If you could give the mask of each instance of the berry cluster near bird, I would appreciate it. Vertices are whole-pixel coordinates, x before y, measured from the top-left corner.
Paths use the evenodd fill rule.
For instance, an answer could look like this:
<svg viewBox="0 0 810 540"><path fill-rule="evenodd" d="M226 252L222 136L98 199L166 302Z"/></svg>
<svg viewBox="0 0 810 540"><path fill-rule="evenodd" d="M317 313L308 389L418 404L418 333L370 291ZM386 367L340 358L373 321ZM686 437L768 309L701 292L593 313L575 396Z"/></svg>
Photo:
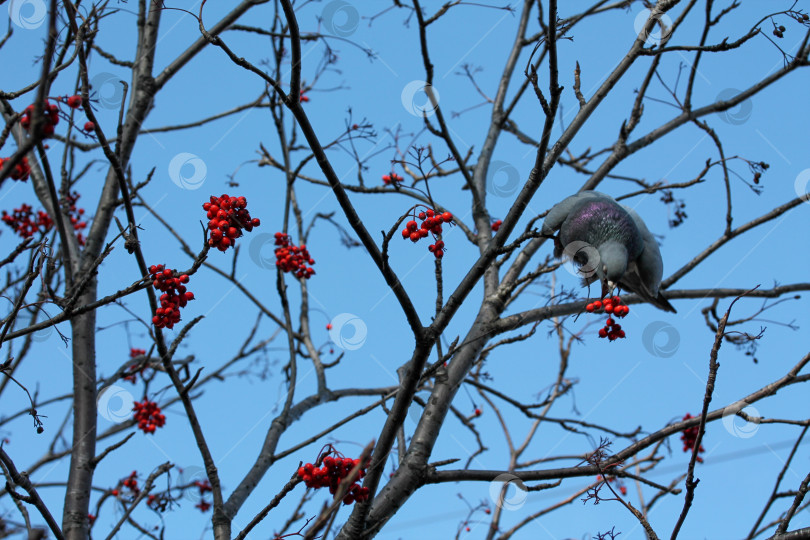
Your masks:
<svg viewBox="0 0 810 540"><path fill-rule="evenodd" d="M585 310L590 313L606 313L609 315L603 328L599 330L598 335L601 338L606 338L612 341L626 337L625 331L622 328L610 315L620 318L625 317L630 311L629 306L621 304L621 298L618 296L604 299L604 301L597 301L587 304Z"/></svg>

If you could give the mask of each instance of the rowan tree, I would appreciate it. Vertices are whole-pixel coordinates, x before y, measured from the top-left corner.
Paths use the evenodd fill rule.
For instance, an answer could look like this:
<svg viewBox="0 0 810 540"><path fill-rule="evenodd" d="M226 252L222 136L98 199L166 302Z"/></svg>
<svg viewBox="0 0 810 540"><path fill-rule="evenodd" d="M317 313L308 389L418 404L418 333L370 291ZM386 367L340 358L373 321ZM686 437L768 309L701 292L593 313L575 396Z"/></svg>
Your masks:
<svg viewBox="0 0 810 540"><path fill-rule="evenodd" d="M810 17L800 2L635 1L379 2L248 0L234 5L10 0L8 30L0 42L2 63L0 157L3 291L0 462L6 479L0 533L31 538L150 537L278 538L467 537L495 538L576 537L743 536L747 538L810 538L806 435L807 349L800 323L806 323L808 185L806 142ZM659 240L664 265L663 294L679 311L665 314L633 294L582 285L587 260L554 256L554 241L541 228L549 208L571 194L601 191L636 210Z"/></svg>

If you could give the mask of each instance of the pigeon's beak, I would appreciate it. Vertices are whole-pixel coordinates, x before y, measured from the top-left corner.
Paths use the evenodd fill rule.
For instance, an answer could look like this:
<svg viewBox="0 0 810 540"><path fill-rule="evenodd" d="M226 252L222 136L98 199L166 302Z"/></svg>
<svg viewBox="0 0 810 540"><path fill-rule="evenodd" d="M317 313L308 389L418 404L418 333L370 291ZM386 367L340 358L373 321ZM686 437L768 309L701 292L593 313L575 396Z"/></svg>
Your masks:
<svg viewBox="0 0 810 540"><path fill-rule="evenodd" d="M617 286L617 284L609 280L607 280L608 292L611 295Z"/></svg>

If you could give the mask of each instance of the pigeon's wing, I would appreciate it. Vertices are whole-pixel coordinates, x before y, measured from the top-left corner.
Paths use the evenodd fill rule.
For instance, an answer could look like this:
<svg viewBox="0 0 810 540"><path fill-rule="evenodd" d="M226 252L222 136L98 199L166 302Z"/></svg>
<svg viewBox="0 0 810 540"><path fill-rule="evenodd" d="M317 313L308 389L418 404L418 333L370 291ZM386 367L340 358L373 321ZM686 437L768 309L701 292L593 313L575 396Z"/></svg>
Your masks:
<svg viewBox="0 0 810 540"><path fill-rule="evenodd" d="M571 212L585 202L595 198L606 198L614 200L607 195L593 191L585 191L572 195L561 201L551 208L544 221L541 232L545 236L553 236L560 228Z"/></svg>
<svg viewBox="0 0 810 540"><path fill-rule="evenodd" d="M640 216L630 207L623 205L624 208L632 218L640 232L642 237L644 247L640 255L636 260L637 269L641 281L652 296L656 296L663 276L663 262L657 242L654 237L647 228Z"/></svg>
<svg viewBox="0 0 810 540"><path fill-rule="evenodd" d="M639 215L630 207L622 205L634 221L642 237L644 249L625 274L622 280L622 284L626 289L638 294L654 305L666 311L676 312L674 308L659 291L660 284L663 276L663 262L657 242Z"/></svg>

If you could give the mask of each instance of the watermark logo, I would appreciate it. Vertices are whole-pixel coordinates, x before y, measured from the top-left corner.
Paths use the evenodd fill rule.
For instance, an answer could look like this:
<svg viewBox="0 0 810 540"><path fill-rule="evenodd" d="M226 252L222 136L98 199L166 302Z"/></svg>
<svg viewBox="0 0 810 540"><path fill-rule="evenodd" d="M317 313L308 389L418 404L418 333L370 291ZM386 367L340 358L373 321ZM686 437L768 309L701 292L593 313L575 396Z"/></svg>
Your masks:
<svg viewBox="0 0 810 540"><path fill-rule="evenodd" d="M760 416L758 410L744 401L739 401L723 409L722 422L725 429L732 435L736 437L745 439L753 437L758 432ZM746 420L736 414L741 411L746 414L751 420Z"/></svg>
<svg viewBox="0 0 810 540"><path fill-rule="evenodd" d="M363 320L354 314L348 313L341 313L332 319L330 323L329 335L332 342L337 346L345 350L356 350L363 346L367 337L367 326Z"/></svg>
<svg viewBox="0 0 810 540"><path fill-rule="evenodd" d="M503 161L493 161L490 165L487 176L486 183L486 187L487 191L495 196L502 197L510 196L516 192L521 183L521 176L519 171L515 167L508 163Z"/></svg>
<svg viewBox="0 0 810 540"><path fill-rule="evenodd" d="M17 314L15 324L15 330L21 330L26 328L33 324L33 314L26 309L21 309ZM30 333L32 341L37 342L43 342L48 340L54 332L53 326L49 326L49 327ZM39 319L47 318L40 316Z"/></svg>
<svg viewBox="0 0 810 540"><path fill-rule="evenodd" d="M47 13L47 9L43 0L10 0L8 7L9 18L17 26L24 29L35 29L40 27L45 21Z"/></svg>
<svg viewBox="0 0 810 540"><path fill-rule="evenodd" d="M753 102L749 99L745 99L734 107L723 111L719 111L716 113L722 121L732 125L740 125L744 123L750 118L753 108ZM716 97L716 101L726 101L735 98L741 91L733 88L729 88L720 92Z"/></svg>
<svg viewBox="0 0 810 540"><path fill-rule="evenodd" d="M596 274L601 259L598 251L595 247L588 243L583 241L575 241L566 245L562 253L562 260L563 268L571 274L578 277L589 278Z"/></svg>
<svg viewBox="0 0 810 540"><path fill-rule="evenodd" d="M797 176L794 183L794 187L796 194L806 202L810 202L810 189L807 187L810 183L810 167L800 172Z"/></svg>
<svg viewBox="0 0 810 540"><path fill-rule="evenodd" d="M418 424L427 405L430 398L431 392L426 390L416 392L415 399L417 396L424 405L424 407L414 399L411 404L408 411L408 417L414 424Z"/></svg>
<svg viewBox="0 0 810 540"><path fill-rule="evenodd" d="M97 404L97 408L100 415L105 419L114 423L120 423L133 418L133 413L134 399L131 393L126 389L116 385L110 385L101 390L98 395Z"/></svg>
<svg viewBox="0 0 810 540"><path fill-rule="evenodd" d="M260 233L253 238L249 245L249 255L252 261L259 267L263 269L272 269L276 268L275 261L276 263L275 251L276 247L274 234L268 233Z"/></svg>
<svg viewBox="0 0 810 540"><path fill-rule="evenodd" d="M409 113L420 118L424 116L431 116L435 113L440 98L438 90L433 86L422 80L414 80L407 84L403 89L401 96L402 105ZM427 91L429 87L434 95L436 106L431 101Z"/></svg>
<svg viewBox="0 0 810 540"><path fill-rule="evenodd" d="M90 87L95 93L95 97L100 107L107 109L115 110L120 107L124 96L124 85L118 76L107 72L97 73L89 82Z"/></svg>
<svg viewBox="0 0 810 540"><path fill-rule="evenodd" d="M334 0L325 6L321 14L321 18L324 28L329 33L339 37L347 37L353 34L357 30L360 20L360 16L356 8L348 2L341 0Z"/></svg>
<svg viewBox="0 0 810 540"><path fill-rule="evenodd" d="M513 474L505 473L496 477L489 485L489 495L491 499L497 506L506 510L518 510L524 505L528 494L528 490L522 480Z"/></svg>
<svg viewBox="0 0 810 540"><path fill-rule="evenodd" d="M666 14L660 14L657 19L655 24L649 32L645 32L644 28L652 12L648 9L643 9L637 15L634 21L634 26L635 34L642 38L648 46L659 45L668 38L672 30L672 19Z"/></svg>
<svg viewBox="0 0 810 540"><path fill-rule="evenodd" d="M199 484L207 484L208 477L204 468L197 466L190 466L181 468L178 483L184 488L183 493L184 498L193 502L198 502L203 499L204 490L199 488Z"/></svg>
<svg viewBox="0 0 810 540"><path fill-rule="evenodd" d="M201 188L205 180L207 172L207 167L204 161L194 154L184 152L176 155L171 161L168 168L168 172L171 179L178 187L188 190L195 190Z"/></svg>
<svg viewBox="0 0 810 540"><path fill-rule="evenodd" d="M642 342L646 350L654 356L662 358L669 358L675 355L678 350L680 342L680 332L672 325L663 321L654 321L647 325L644 330L642 336Z"/></svg>

